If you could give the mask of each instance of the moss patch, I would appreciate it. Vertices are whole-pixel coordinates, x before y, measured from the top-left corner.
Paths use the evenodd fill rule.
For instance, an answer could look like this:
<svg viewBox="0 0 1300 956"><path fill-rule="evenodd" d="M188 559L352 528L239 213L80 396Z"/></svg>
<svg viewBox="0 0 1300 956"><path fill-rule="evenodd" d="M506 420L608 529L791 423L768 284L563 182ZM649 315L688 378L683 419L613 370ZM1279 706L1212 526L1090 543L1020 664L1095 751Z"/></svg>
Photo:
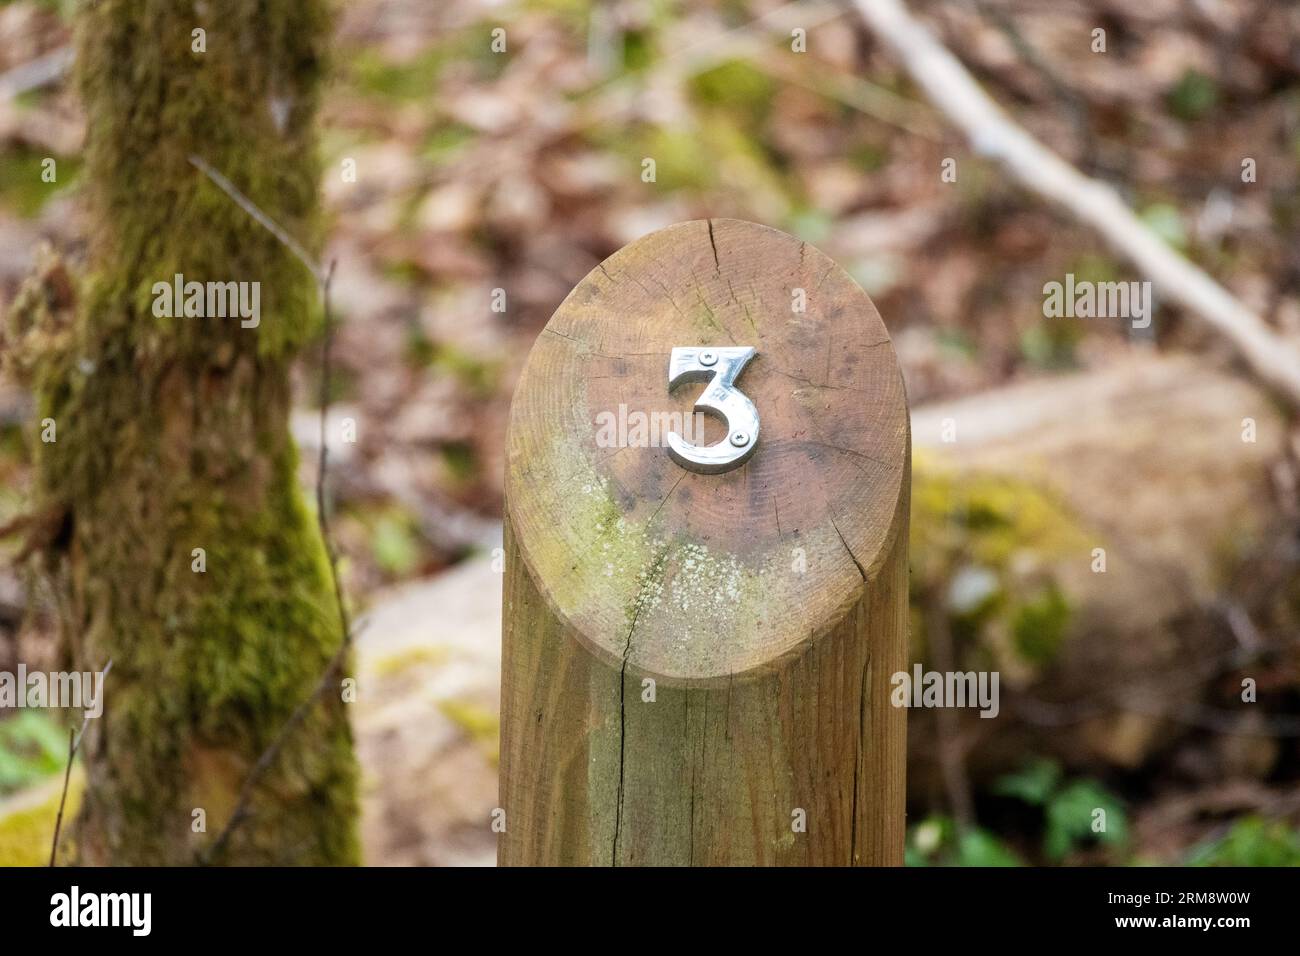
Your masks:
<svg viewBox="0 0 1300 956"><path fill-rule="evenodd" d="M35 217L47 200L57 192L74 183L81 168L81 161L74 157L48 157L43 153L20 147L11 147L5 151L0 167L0 204L25 217ZM55 160L55 182L45 182L42 177L46 157Z"/></svg>
<svg viewBox="0 0 1300 956"><path fill-rule="evenodd" d="M495 763L499 758L499 745L500 723L498 714L485 708L467 702L455 700L439 701L439 710L463 730L478 744L483 747L489 758Z"/></svg>
<svg viewBox="0 0 1300 956"><path fill-rule="evenodd" d="M955 636L977 644L994 633L1010 634L1006 644L1024 666L1037 667L1050 663L1066 635L1073 612L1066 594L1049 570L1053 563L1069 555L1086 562L1093 543L1062 503L1040 486L999 474L958 472L933 453L918 451L914 454L910 545L914 602L929 594L943 594ZM933 609L921 606L915 611L922 616Z"/></svg>
<svg viewBox="0 0 1300 956"><path fill-rule="evenodd" d="M447 648L437 647L416 646L381 658L374 665L376 675L382 678L402 674L414 668L425 667L435 667L445 663L449 655Z"/></svg>

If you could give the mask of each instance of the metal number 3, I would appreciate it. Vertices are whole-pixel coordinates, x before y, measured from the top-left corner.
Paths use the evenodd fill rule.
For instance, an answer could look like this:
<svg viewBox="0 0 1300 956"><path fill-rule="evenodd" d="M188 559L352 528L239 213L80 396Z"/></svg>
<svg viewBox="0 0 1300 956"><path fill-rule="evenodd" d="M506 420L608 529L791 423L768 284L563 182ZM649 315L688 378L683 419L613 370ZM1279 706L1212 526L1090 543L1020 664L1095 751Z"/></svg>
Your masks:
<svg viewBox="0 0 1300 956"><path fill-rule="evenodd" d="M735 388L734 383L757 350L751 347L692 348L672 348L668 373L669 392L683 382L708 381L707 386L695 403L694 410L714 414L728 426L727 438L715 445L699 446L688 444L674 431L665 436L670 457L684 468L697 473L719 474L740 466L753 454L759 438L759 417L756 407L748 397Z"/></svg>

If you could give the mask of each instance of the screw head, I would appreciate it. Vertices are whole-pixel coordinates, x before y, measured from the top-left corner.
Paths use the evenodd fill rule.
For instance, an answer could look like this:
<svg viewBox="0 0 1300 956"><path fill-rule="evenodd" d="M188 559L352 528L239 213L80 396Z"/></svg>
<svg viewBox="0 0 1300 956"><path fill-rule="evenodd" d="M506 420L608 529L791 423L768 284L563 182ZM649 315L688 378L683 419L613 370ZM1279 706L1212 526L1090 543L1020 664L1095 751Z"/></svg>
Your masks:
<svg viewBox="0 0 1300 956"><path fill-rule="evenodd" d="M750 440L748 435L744 432L740 431L735 431L730 437L731 445L738 447L742 447L748 444Z"/></svg>
<svg viewBox="0 0 1300 956"><path fill-rule="evenodd" d="M699 353L699 363L705 366L711 366L717 363L718 358L717 353L711 350L705 350Z"/></svg>

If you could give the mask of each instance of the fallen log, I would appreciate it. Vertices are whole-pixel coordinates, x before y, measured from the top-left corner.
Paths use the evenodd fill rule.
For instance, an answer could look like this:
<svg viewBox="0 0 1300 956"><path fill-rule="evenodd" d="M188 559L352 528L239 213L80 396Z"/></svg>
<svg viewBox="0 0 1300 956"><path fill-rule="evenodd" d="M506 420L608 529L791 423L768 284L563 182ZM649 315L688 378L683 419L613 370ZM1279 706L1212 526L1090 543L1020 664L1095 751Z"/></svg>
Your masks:
<svg viewBox="0 0 1300 956"><path fill-rule="evenodd" d="M1208 728L1264 738L1276 735L1258 711L1241 705L1233 671L1270 651L1269 642L1251 622L1252 605L1266 607L1295 582L1294 524L1274 486L1274 471L1287 457L1288 423L1264 391L1195 359L1139 356L1115 367L1021 384L913 411L915 449L912 523L914 660L932 661L951 645L957 667L1000 670L1004 697L997 721L962 716L962 742L972 775L999 772L1028 753L1055 753L1076 761L1133 767L1190 732ZM915 714L909 774L922 789L937 780L933 724ZM1216 690L1224 708L1206 710Z"/></svg>

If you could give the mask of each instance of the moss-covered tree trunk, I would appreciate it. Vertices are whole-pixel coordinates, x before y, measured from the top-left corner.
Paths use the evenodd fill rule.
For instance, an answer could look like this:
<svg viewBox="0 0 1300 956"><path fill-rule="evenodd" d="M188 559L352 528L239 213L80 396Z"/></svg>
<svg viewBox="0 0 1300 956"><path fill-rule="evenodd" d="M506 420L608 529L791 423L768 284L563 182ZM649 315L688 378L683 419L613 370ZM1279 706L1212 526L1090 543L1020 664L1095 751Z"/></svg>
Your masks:
<svg viewBox="0 0 1300 956"><path fill-rule="evenodd" d="M318 175L314 123L328 22L325 0L205 0L102 0L82 6L77 65L89 125L85 176L93 229L88 277L69 339L38 368L39 415L57 422L57 442L38 446L40 492L66 515L53 555L74 661L87 670L113 660L104 713L86 740L87 789L75 836L87 863L149 864L194 862L228 819L248 770L320 677L341 641L326 551L295 480L297 456L288 434L289 364L319 321L314 283L302 264L190 163L191 153L207 160L293 235L311 238L316 233ZM355 863L356 770L341 695L328 693L293 734L218 863ZM179 274L188 281L260 283L260 319L159 315L153 286ZM195 830L201 808L208 832Z"/></svg>

